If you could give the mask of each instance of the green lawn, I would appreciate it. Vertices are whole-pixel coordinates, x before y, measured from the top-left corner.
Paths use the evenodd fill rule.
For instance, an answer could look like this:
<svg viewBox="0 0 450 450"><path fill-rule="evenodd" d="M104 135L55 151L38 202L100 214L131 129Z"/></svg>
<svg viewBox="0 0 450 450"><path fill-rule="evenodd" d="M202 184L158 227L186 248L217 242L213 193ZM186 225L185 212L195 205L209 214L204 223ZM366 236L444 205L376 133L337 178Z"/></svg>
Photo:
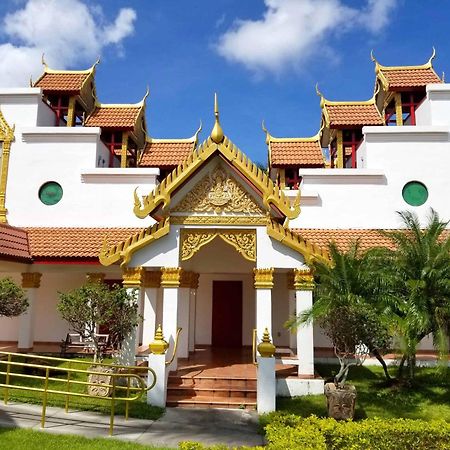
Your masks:
<svg viewBox="0 0 450 450"><path fill-rule="evenodd" d="M24 429L14 429L0 428L0 449L11 450L21 450L29 448L51 450L142 450L146 449L153 450L170 450L166 447L151 447L108 438L102 438L90 439L78 436L68 435L57 435Z"/></svg>
<svg viewBox="0 0 450 450"><path fill-rule="evenodd" d="M111 401L93 398L70 397L69 409L73 409L95 411L110 415L110 409ZM164 410L160 408L149 406L146 402L146 394L141 399L131 402L129 406L129 416L131 417L154 420L159 418L163 414ZM37 392L9 389L9 400L14 401L27 403L42 404L42 393ZM43 380L29 379L18 377L11 377L10 383L25 386L43 388ZM53 377L61 378L61 382L51 381L49 384L49 389L66 390L66 379L67 375L56 371L50 375ZM65 407L65 396L54 394L48 394L48 406ZM71 360L70 367L76 369L88 369L88 366L77 362L78 361L86 361L86 359L79 358ZM115 404L115 411L116 415L125 415L125 403L118 401ZM71 392L86 392L86 386L73 384L69 387ZM72 374L72 380L87 381L86 374ZM13 371L22 373L26 369L15 367ZM4 389L0 387L0 401L3 401ZM119 390L116 395L124 396L125 391ZM0 382L4 383L5 376L0 376ZM1 364L1 371L5 371L5 366ZM66 366L67 364L58 363L58 366ZM36 372L32 373L42 375L42 372ZM107 363L112 362L109 360L103 360ZM35 357L39 360L39 355Z"/></svg>
<svg viewBox="0 0 450 450"><path fill-rule="evenodd" d="M422 368L417 370L417 384L412 388L396 386L387 387L381 367L352 367L349 373L349 381L357 387L357 394L355 419L371 418L375 417L384 418L404 418L430 420L435 419L443 419L450 422L450 369L446 376L438 376L436 369ZM276 410L297 414L305 417L312 414L322 417L326 417L326 401L323 395L300 397L292 399L279 399ZM316 370L325 379L330 378L337 369L337 366L323 365L316 365ZM395 375L394 367L391 375Z"/></svg>

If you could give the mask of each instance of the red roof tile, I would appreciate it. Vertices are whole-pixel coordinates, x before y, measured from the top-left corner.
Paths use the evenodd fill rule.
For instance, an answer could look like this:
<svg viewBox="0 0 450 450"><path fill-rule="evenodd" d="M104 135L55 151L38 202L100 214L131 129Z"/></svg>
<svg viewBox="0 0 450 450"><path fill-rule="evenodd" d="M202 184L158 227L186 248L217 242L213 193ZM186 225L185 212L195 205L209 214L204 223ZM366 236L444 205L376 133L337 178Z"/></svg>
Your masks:
<svg viewBox="0 0 450 450"><path fill-rule="evenodd" d="M141 228L46 228L25 228L28 232L30 251L33 258L98 258L105 237L107 237L108 242L112 244L126 239L131 235L141 230Z"/></svg>
<svg viewBox="0 0 450 450"><path fill-rule="evenodd" d="M324 162L321 147L319 141L307 141L300 139L296 140L292 139L286 140L277 139L269 142L270 148L270 162L272 167L293 165L303 167L324 167Z"/></svg>
<svg viewBox="0 0 450 450"><path fill-rule="evenodd" d="M22 262L31 260L31 255L29 249L27 232L23 229L14 227L4 224L0 224L0 259L16 260L16 259Z"/></svg>
<svg viewBox="0 0 450 450"><path fill-rule="evenodd" d="M186 140L187 141L167 140L153 141L147 142L144 152L139 163L139 166L144 167L172 167L177 166L183 162L194 149L195 141L193 138L192 141Z"/></svg>
<svg viewBox="0 0 450 450"><path fill-rule="evenodd" d="M365 103L357 104L351 103L347 104L343 103L344 104L324 104L329 117L331 127L353 126L376 125L384 125L383 119L381 117L375 104L363 104Z"/></svg>
<svg viewBox="0 0 450 450"><path fill-rule="evenodd" d="M46 73L34 84L35 87L39 87L43 89L43 91L64 92L79 92L87 78L89 77L90 73Z"/></svg>
<svg viewBox="0 0 450 450"><path fill-rule="evenodd" d="M138 116L142 108L142 105L132 106L124 105L126 106L97 106L91 115L86 119L85 126L92 127L115 128L127 128L132 129L135 127Z"/></svg>
<svg viewBox="0 0 450 450"><path fill-rule="evenodd" d="M380 70L388 82L390 90L393 90L410 87L423 87L429 84L442 82L441 80L432 68L405 68L391 69L381 68Z"/></svg>

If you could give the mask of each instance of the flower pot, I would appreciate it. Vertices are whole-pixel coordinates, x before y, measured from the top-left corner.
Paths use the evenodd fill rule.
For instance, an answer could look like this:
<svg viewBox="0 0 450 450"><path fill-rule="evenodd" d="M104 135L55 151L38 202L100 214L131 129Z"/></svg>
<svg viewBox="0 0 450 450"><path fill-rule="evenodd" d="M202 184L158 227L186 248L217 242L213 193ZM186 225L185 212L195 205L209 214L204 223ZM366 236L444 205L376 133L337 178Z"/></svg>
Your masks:
<svg viewBox="0 0 450 450"><path fill-rule="evenodd" d="M344 420L353 419L354 415L357 392L355 386L351 385L345 385L342 387L338 387L333 383L326 383L324 389L324 393L327 399L327 406L328 416L338 420Z"/></svg>

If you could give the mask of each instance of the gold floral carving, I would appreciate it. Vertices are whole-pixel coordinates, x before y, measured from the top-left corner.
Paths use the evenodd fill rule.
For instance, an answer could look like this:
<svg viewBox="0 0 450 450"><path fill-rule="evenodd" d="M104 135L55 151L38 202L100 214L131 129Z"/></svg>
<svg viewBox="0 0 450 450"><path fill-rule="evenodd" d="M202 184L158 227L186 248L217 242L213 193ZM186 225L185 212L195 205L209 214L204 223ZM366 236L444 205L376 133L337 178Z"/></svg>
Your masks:
<svg viewBox="0 0 450 450"><path fill-rule="evenodd" d="M298 290L313 290L315 286L313 272L308 268L306 269L293 269L291 276L291 285L293 289Z"/></svg>
<svg viewBox="0 0 450 450"><path fill-rule="evenodd" d="M213 171L204 178L187 194L173 210L173 212L215 212L216 214L227 213L255 214L261 216L265 215L263 211L243 188L232 178L228 174L219 164Z"/></svg>
<svg viewBox="0 0 450 450"><path fill-rule="evenodd" d="M192 229L190 230L182 230L181 257L182 260L187 260L193 257L202 247L210 242L218 236L227 243L232 246L246 259L250 261L256 261L256 234L255 230L217 230L219 229L201 230Z"/></svg>
<svg viewBox="0 0 450 450"><path fill-rule="evenodd" d="M161 287L179 287L181 280L183 272L182 268L174 267L163 267L161 270Z"/></svg>
<svg viewBox="0 0 450 450"><path fill-rule="evenodd" d="M140 267L137 267L133 268L124 268L122 273L123 281L123 286L126 287L138 287L140 286L144 276L145 270L144 268Z"/></svg>
<svg viewBox="0 0 450 450"><path fill-rule="evenodd" d="M254 278L254 287L257 289L272 289L274 285L273 280L273 276L274 268L262 268L253 270Z"/></svg>
<svg viewBox="0 0 450 450"><path fill-rule="evenodd" d="M22 273L22 287L25 288L39 288L40 286L40 282L42 275L41 273L35 272L33 273Z"/></svg>

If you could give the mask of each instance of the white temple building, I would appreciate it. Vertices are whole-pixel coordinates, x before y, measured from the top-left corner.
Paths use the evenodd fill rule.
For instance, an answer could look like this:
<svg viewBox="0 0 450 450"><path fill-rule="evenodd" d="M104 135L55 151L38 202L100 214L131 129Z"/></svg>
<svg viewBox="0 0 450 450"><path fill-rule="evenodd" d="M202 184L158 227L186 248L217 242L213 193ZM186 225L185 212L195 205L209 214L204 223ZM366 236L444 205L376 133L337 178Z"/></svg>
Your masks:
<svg viewBox="0 0 450 450"><path fill-rule="evenodd" d="M275 138L265 129L270 168L267 173L253 164L222 130L216 98L214 124L208 137L200 144L198 131L188 139L154 139L147 133L145 110L147 94L139 104L99 104L95 86L96 65L85 71L60 71L47 68L31 88L0 89L0 140L2 144L0 183L0 276L11 277L27 290L31 308L18 318L0 318L0 346L33 351L44 345L59 344L70 330L57 312L58 294L83 285L88 279L122 283L127 287L139 289L143 322L136 330L135 354L139 356L149 345L159 324L170 347L165 357L172 355L178 328L182 328L175 358L165 374L174 374L199 352L226 348L227 360L252 365L253 336L260 342L266 329L277 350L270 364L260 356L257 377L277 377L276 391L283 396L322 392L324 382L314 377L315 352L331 347L321 330L308 325L291 334L283 325L290 316L312 306L314 284L310 266L314 259L328 260L327 243L334 241L343 248L358 238L362 248L389 244L377 230L400 228L396 211L411 209L425 222L431 207L445 219L450 218L449 186L450 148L450 85L443 82L431 67L434 56L422 66L386 67L375 61L375 91L370 101L330 102L318 91L323 117L317 135L309 138ZM258 410L270 410L274 405L274 391L268 399L258 393ZM287 376L275 375L275 363L295 367ZM240 398L235 402L204 401L212 406L250 404ZM421 347L432 350L432 341L424 340ZM168 404L178 404L169 394ZM240 391L252 390L249 382Z"/></svg>

